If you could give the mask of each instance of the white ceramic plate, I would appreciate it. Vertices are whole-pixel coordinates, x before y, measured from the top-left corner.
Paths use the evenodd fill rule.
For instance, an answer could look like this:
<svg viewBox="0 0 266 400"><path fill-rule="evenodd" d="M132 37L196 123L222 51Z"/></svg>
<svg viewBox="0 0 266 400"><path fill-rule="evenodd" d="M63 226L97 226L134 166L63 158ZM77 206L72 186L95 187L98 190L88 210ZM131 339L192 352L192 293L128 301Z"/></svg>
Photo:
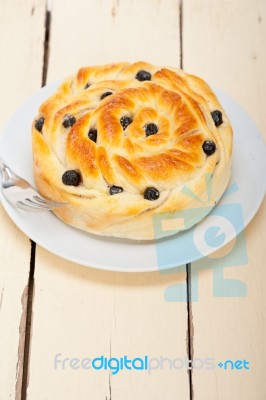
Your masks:
<svg viewBox="0 0 266 400"><path fill-rule="evenodd" d="M49 212L34 214L19 211L11 207L5 200L0 191L0 197L4 208L15 224L29 237L38 244L49 251L61 257L79 264L106 270L133 272L142 272L175 267L194 261L210 254L230 241L249 223L257 211L264 197L265 191L265 175L266 167L264 143L256 126L244 110L232 99L220 91L215 89L217 95L225 109L232 123L234 131L234 148L231 184L227 193L221 200L218 205L197 227L156 242L140 242L99 237L88 234L66 225ZM14 114L0 136L0 153L5 162L16 172L33 184L31 144L31 124L33 119L37 114L39 105L51 94L55 91L59 83L57 82L43 88L26 101ZM226 218L225 212L233 204L241 207L243 214L242 223L239 216L235 224L229 214ZM213 238L209 244L207 232L212 232ZM212 218L221 215L216 221Z"/></svg>

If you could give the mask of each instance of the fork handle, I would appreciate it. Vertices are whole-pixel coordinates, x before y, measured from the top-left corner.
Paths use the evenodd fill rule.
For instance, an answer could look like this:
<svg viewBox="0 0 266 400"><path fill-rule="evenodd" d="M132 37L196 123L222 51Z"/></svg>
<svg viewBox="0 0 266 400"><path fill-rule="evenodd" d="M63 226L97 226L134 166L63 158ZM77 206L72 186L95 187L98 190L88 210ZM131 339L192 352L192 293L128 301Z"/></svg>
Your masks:
<svg viewBox="0 0 266 400"><path fill-rule="evenodd" d="M3 174L5 173L5 171L9 168L7 166L1 158L0 159L0 169Z"/></svg>
<svg viewBox="0 0 266 400"><path fill-rule="evenodd" d="M0 169L3 170L6 166L3 160L0 158Z"/></svg>
<svg viewBox="0 0 266 400"><path fill-rule="evenodd" d="M15 175L13 171L6 165L4 161L0 158L0 171L2 172L3 178L3 182L9 181L10 179L14 179Z"/></svg>

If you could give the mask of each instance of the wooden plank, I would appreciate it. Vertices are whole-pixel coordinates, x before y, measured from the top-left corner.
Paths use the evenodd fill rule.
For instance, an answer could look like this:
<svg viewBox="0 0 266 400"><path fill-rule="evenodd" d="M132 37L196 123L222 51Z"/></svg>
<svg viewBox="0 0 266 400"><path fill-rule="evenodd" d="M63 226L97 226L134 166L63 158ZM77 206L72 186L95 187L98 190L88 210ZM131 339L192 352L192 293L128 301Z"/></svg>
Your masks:
<svg viewBox="0 0 266 400"><path fill-rule="evenodd" d="M25 335L27 296L27 289L30 266L30 259L31 247L30 240L18 230L8 217L0 205L0 309L0 400L20 399L22 374L23 370L23 354ZM0 117L0 127L2 128L17 107L41 85L45 10L45 2L40 0L27 0L23 1L2 1L0 7L1 18L0 31L0 52L1 56L0 71L1 98Z"/></svg>
<svg viewBox="0 0 266 400"><path fill-rule="evenodd" d="M60 361L56 370L54 364L55 356L60 352L59 358L110 357L139 357L145 356L154 357L185 358L186 352L187 313L186 303L169 303L164 300L164 288L177 282L185 284L186 280L184 272L171 275L164 275L157 273L134 274L105 272L79 266L60 259L38 247L36 261L34 309L29 378L28 400L35 400L41 392L43 398L86 399L97 400L114 398L118 400L155 398L189 400L189 384L186 370L178 371L167 368L167 360L164 370L156 369L149 374L144 371L122 371L116 375L111 375L109 371L75 370L68 366L62 369ZM161 64L179 65L179 9L176 0L153 1L149 0L144 2L128 0L118 1L77 1L74 8L72 0L58 0L53 2L48 80L52 81L67 75L83 65L96 64L121 60L135 60L142 59Z"/></svg>
<svg viewBox="0 0 266 400"><path fill-rule="evenodd" d="M216 370L194 369L193 375L194 400L261 399L266 398L266 384L263 371L266 352L264 341L266 330L266 316L263 309L266 299L264 284L266 279L265 260L265 231L266 210L265 203L245 232L249 261L247 265L225 269L225 278L241 280L247 287L247 296L232 298L213 297L213 271L205 270L199 273L199 300L192 304L192 310L194 338L193 344L194 358L203 357L211 357L218 361L245 359L250 362L250 371L242 370L226 371L217 367ZM265 72L266 64L265 44L266 30L266 4L264 0L243 0L239 1L209 0L185 0L183 7L183 25L184 69L201 76L211 84L222 89L242 104L255 121L261 131L265 134L266 126L264 103L266 84ZM192 264L192 293L198 289Z"/></svg>
<svg viewBox="0 0 266 400"><path fill-rule="evenodd" d="M51 46L50 49L48 79L52 81L63 77L76 71L82 65L94 65L98 63L107 63L111 62L144 60L156 64L179 66L180 55L179 50L179 6L178 1L168 0L149 0L141 2L137 0L104 0L97 2L93 0L75 2L75 8L72 1L56 0L53 5L52 18L53 25L56 29L52 29L51 36L52 43L63 41L65 45Z"/></svg>

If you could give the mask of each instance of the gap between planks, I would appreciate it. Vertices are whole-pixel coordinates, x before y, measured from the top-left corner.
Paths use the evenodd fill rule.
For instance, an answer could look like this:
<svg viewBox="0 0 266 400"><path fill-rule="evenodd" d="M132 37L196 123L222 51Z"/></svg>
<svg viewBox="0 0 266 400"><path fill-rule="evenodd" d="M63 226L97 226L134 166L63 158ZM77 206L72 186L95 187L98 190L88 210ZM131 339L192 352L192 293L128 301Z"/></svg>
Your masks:
<svg viewBox="0 0 266 400"><path fill-rule="evenodd" d="M26 315L25 338L24 347L23 366L23 370L21 392L21 400L26 400L27 398L28 377L30 358L31 331L32 321L32 311L34 292L34 281L35 265L36 247L36 243L31 240L31 249L30 268L28 284L28 291L27 306ZM48 8L48 6L46 3L45 18L45 28L44 47L43 60L42 83L42 87L45 86L47 78L47 73L49 58L49 46L50 36L51 16L51 12Z"/></svg>
<svg viewBox="0 0 266 400"><path fill-rule="evenodd" d="M189 366L188 370L189 388L189 400L194 400L193 377L193 340L194 336L193 317L192 308L191 285L191 262L186 265L186 277L187 311L187 356L189 361L188 366ZM179 0L179 30L180 52L180 68L183 69L183 0Z"/></svg>
<svg viewBox="0 0 266 400"><path fill-rule="evenodd" d="M24 347L23 366L22 384L21 391L21 400L26 400L27 393L28 376L28 372L30 353L30 343L31 333L32 311L32 307L34 292L34 277L35 265L36 243L31 240L31 249L30 268L28 284L27 306L26 311L25 337Z"/></svg>
<svg viewBox="0 0 266 400"><path fill-rule="evenodd" d="M191 263L187 264L186 265L186 275L187 297L187 354L189 362L188 364L189 368L188 371L189 387L189 391L190 399L188 400L194 400L193 377L193 352L194 354L193 345L194 332L193 321L192 307L191 284Z"/></svg>

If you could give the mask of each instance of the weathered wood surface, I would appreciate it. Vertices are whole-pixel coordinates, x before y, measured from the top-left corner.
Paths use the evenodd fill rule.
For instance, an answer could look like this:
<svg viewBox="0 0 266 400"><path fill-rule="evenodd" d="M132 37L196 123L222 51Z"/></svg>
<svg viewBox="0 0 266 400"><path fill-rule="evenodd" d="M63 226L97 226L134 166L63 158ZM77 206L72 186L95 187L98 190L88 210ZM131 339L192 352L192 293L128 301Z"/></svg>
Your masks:
<svg viewBox="0 0 266 400"><path fill-rule="evenodd" d="M0 347L0 400L15 399L20 399L22 378L27 304L28 283L30 267L31 249L30 240L19 231L6 214L0 204ZM0 8L1 21L0 26L0 52L1 56L0 69L0 84L1 88L0 111L0 129L2 129L14 111L25 99L36 91L41 86L43 65L43 52L45 5L43 0L8 1L1 1Z"/></svg>
<svg viewBox="0 0 266 400"><path fill-rule="evenodd" d="M166 288L176 283L186 286L186 273L184 269L171 274L150 273L138 274L112 273L79 266L55 256L37 246L35 264L34 294L30 337L29 360L24 363L28 378L27 400L75 399L108 400L162 399L195 400L261 400L266 398L266 387L263 371L266 350L263 341L266 329L265 312L264 268L265 204L245 232L249 260L247 265L227 267L224 271L224 278L241 280L247 289L247 296L215 297L213 293L213 270L205 269L199 272L198 283L196 264L191 266L191 296L198 289L198 299L187 307L186 298L181 302L166 302L164 296ZM266 89L265 67L266 5L265 0L183 0L151 0L53 1L49 19L46 14L44 0L4 1L0 5L1 16L0 33L0 76L2 95L0 111L0 127L4 124L19 104L41 86L43 78L49 83L70 74L83 65L125 60L132 61L142 59L158 64L179 66L202 77L211 84L222 89L242 104L257 124L261 132L265 132L264 93ZM27 300L27 287L30 268L31 248L29 239L19 232L0 206L0 400L21 399ZM170 369L166 359L163 369L155 369L150 372L128 371L113 375L108 371L96 371L71 368L67 360L63 370L61 360L68 358L101 357L138 357L195 358L211 358L218 361L245 359L250 362L250 370L194 369L190 376L185 369ZM45 28L49 44L44 55ZM26 398L25 384L22 399Z"/></svg>
<svg viewBox="0 0 266 400"><path fill-rule="evenodd" d="M263 206L245 231L245 235L248 257L248 263L242 266L225 267L223 273L225 279L237 279L246 286L247 293L242 297L243 293L236 291L235 297L216 297L213 293L213 270L199 271L199 282L195 279L197 274L193 274L192 292L199 288L199 300L192 303L193 327L194 327L193 352L195 359L201 357L213 357L217 363L230 359L235 361L245 359L250 362L250 370L225 370L219 367L214 370L194 369L192 377L195 400L266 399L266 382L264 378L264 363L266 352L264 341L266 330L266 315L264 310L266 302L265 285L266 278L265 259L265 230L266 210L265 202ZM239 102L254 120L262 133L266 132L265 96L266 86L265 68L266 64L265 42L266 34L266 4L264 0L253 1L249 0L233 1L185 0L183 8L183 46L184 52L183 67L191 72L199 74L211 84L222 89Z"/></svg>
<svg viewBox="0 0 266 400"><path fill-rule="evenodd" d="M155 370L150 373L133 371L111 375L110 371L74 370L69 367L54 369L54 357L61 352L59 358L74 357L78 358L103 356L108 357L135 357L147 355L151 357L185 357L187 353L186 341L187 327L187 303L167 303L164 299L164 291L167 286L177 281L185 283L185 273L164 276L159 273L130 274L126 273L110 273L82 267L62 260L37 247L35 269L35 292L33 312L33 322L29 376L28 399L35 400L41 392L44 398L72 398L97 400L104 399L137 399L157 398L172 399L189 399L189 380L185 368L177 374L173 369ZM97 64L115 61L143 59L156 63L164 62L171 65L179 65L179 8L176 0L152 1L112 1L94 2L85 0L77 2L73 9L73 1L54 1L51 13L50 50L47 75L49 83L70 74L82 65Z"/></svg>

